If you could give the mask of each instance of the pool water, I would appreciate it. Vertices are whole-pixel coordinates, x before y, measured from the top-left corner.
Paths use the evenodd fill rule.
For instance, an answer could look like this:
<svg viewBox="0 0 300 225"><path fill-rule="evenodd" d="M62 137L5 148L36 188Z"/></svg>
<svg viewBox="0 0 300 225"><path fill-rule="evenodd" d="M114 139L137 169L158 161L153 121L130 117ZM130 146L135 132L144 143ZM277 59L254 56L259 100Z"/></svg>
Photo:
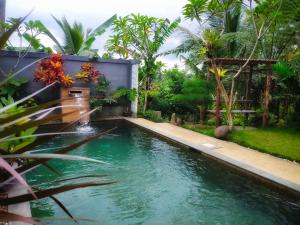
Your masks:
<svg viewBox="0 0 300 225"><path fill-rule="evenodd" d="M76 218L80 219L79 224L87 225L92 224L115 225L187 225L267 225L300 224L300 200L286 197L244 175L229 169L220 163L206 158L197 152L177 147L137 128L125 124L120 124L118 129L111 135L96 140L78 148L72 154L94 158L108 162L111 165L102 165L86 162L81 162L54 160L50 161L51 165L61 172L61 177L41 166L27 175L31 185L38 185L42 187L53 187L56 180L71 177L92 174L104 174L109 175L108 179L117 180L115 184L107 186L79 189L56 195ZM33 216L41 219L44 224L65 224L63 225L74 224L58 206L50 198L39 200L31 203ZM74 135L54 138L47 145L39 146L39 148L51 148L66 145L81 140L83 136ZM101 124L96 130L103 130Z"/></svg>

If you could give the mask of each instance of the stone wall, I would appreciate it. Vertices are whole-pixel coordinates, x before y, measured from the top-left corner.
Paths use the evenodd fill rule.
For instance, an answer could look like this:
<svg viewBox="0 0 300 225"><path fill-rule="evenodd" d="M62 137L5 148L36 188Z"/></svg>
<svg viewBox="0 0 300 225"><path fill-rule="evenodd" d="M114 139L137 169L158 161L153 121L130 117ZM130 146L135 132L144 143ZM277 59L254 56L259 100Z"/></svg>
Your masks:
<svg viewBox="0 0 300 225"><path fill-rule="evenodd" d="M137 87L137 66L139 62L135 60L113 59L95 59L91 60L87 57L66 55L63 54L65 73L74 76L79 70L82 64L89 62L93 63L94 67L100 71L110 83L109 90L110 93L117 89L118 87L135 88ZM24 95L32 93L43 87L43 84L33 81L33 75L37 65L36 61L49 55L45 53L29 53L23 58L19 60L18 56L18 52L8 51L0 51L0 80L4 79L6 74L12 71L16 72L21 69L30 64L33 64L21 72L17 77L26 77L29 82L24 86L23 93ZM37 97L42 102L60 98L59 97L59 87L51 87ZM92 95L94 92L94 85L90 84L77 82L73 86L81 86L90 87ZM134 112L136 108L132 108Z"/></svg>

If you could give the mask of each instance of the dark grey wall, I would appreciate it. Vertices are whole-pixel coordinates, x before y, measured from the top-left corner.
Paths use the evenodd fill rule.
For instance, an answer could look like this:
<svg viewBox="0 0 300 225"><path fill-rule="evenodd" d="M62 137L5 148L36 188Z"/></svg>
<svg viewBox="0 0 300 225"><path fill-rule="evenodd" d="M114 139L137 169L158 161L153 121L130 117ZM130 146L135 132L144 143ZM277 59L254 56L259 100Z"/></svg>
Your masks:
<svg viewBox="0 0 300 225"><path fill-rule="evenodd" d="M0 0L0 20L1 20L5 21L6 7L6 0Z"/></svg>
<svg viewBox="0 0 300 225"><path fill-rule="evenodd" d="M131 60L116 59L108 60L102 59L90 60L86 57L77 56L63 55L64 63L65 73L69 74L73 76L78 72L82 64L87 62L91 62L105 77L110 83L109 91L112 92L118 87L123 86L129 88L131 87L131 75L132 65L137 64L139 61ZM48 56L48 54L42 53L28 53L25 58L21 59L16 68L15 66L18 59L18 53L10 51L0 51L0 81L5 77L2 71L6 73L12 70L17 71L32 63L37 60ZM29 81L24 88L24 94L32 93L37 90L43 87L42 83L33 81L34 77L33 75L37 65L36 63L20 73L17 77L26 77ZM48 88L42 95L39 95L39 98L43 101L59 98L59 87ZM93 93L93 84L89 84L80 82L78 82L73 85L76 86L89 86Z"/></svg>

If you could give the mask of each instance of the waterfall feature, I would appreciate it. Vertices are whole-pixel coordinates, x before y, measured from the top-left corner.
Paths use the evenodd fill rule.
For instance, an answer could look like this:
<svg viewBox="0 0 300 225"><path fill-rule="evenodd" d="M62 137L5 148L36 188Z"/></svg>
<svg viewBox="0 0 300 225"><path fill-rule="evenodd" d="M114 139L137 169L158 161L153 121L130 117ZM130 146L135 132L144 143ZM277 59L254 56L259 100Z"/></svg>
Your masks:
<svg viewBox="0 0 300 225"><path fill-rule="evenodd" d="M84 115L90 111L90 103L89 105L90 97L90 90L89 88L77 87L73 87L71 88L65 88L61 89L61 97L62 105L74 105L79 106L75 108L67 107L63 108L63 113L69 113L69 114L63 117L63 123L71 123L75 121L79 120L79 124L77 128L75 128L81 132L89 132L93 131L93 128L89 125L90 119L90 115Z"/></svg>
<svg viewBox="0 0 300 225"><path fill-rule="evenodd" d="M85 99L83 95L82 97L82 93L74 93L74 97L76 100L76 105L80 106L79 107L79 115L80 117L79 124L76 128L77 131L82 132L91 132L95 130L90 126L90 120L89 116L83 116L84 114L88 112L87 101L89 101L89 99Z"/></svg>

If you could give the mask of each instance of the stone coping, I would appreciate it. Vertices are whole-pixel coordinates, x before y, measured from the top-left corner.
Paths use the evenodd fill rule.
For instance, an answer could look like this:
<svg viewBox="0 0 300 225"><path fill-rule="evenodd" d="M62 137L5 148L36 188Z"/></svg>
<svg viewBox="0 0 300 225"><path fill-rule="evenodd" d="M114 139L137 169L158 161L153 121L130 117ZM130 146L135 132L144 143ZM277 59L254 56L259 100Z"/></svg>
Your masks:
<svg viewBox="0 0 300 225"><path fill-rule="evenodd" d="M145 129L171 141L198 151L205 155L238 169L242 172L245 172L257 178L264 183L269 184L284 192L295 196L300 197L300 166L299 164L264 153L259 152L233 143L224 141L214 138L189 130L167 123L156 123L140 118L124 118L126 121Z"/></svg>
<svg viewBox="0 0 300 225"><path fill-rule="evenodd" d="M100 58L90 58L85 56L67 55L63 55L64 60L73 61L88 62L97 63L108 63L125 64L129 64L131 65L138 64L141 63L137 60L116 59L105 59L98 57ZM26 58L34 58L38 59L40 58L47 57L51 54L47 53L39 52L29 52L26 54ZM0 58L1 56L12 57L18 57L18 51L11 51L1 50L0 53Z"/></svg>

